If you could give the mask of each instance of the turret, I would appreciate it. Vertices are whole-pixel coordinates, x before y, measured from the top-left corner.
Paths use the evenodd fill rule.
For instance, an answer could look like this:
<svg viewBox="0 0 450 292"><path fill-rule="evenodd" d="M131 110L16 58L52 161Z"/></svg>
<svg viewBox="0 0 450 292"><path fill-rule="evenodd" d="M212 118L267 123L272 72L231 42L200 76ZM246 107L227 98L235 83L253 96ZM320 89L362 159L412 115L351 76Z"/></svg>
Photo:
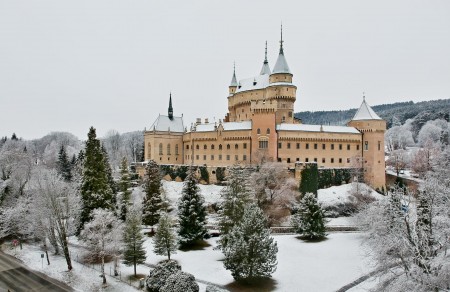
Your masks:
<svg viewBox="0 0 450 292"><path fill-rule="evenodd" d="M292 77L293 75L291 73L285 57L284 55L282 27L281 25L281 31L280 48L278 57L269 80L270 83L285 82L292 83Z"/></svg>
<svg viewBox="0 0 450 292"><path fill-rule="evenodd" d="M236 91L236 89L238 85L235 72L235 66L234 64L233 73L233 74L231 82L229 86L229 93L230 95L235 93Z"/></svg>

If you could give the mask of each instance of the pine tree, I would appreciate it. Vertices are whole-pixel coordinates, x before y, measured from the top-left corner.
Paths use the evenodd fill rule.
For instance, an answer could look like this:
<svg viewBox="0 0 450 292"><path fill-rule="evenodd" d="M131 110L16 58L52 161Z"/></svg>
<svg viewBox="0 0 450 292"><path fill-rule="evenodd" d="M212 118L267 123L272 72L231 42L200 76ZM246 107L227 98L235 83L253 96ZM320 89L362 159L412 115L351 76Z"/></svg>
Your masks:
<svg viewBox="0 0 450 292"><path fill-rule="evenodd" d="M143 215L142 220L144 225L150 225L152 228L152 234L153 232L153 226L159 221L160 211L162 206L161 191L162 193L161 177L159 167L154 160L150 160L146 167L146 174L144 180L144 187L145 195L143 199Z"/></svg>
<svg viewBox="0 0 450 292"><path fill-rule="evenodd" d="M113 193L109 184L107 171L105 168L105 160L100 142L96 137L96 130L92 126L89 131L84 153L82 179L81 187L82 205L83 205L80 220L80 225L78 230L78 234L83 228L85 223L90 221L92 218L92 211L97 208L108 209L112 209L114 205L113 202ZM79 157L80 159L81 151Z"/></svg>
<svg viewBox="0 0 450 292"><path fill-rule="evenodd" d="M101 147L103 155L103 160L105 169L107 176L108 183L114 195L117 193L117 186L115 182L112 174L112 170L109 160L108 154L103 144ZM113 196L113 201L115 204L115 196Z"/></svg>
<svg viewBox="0 0 450 292"><path fill-rule="evenodd" d="M237 280L249 280L262 277L270 277L273 272L275 272L277 264L276 255L278 251L277 244L270 236L270 231L267 225L267 221L263 212L256 204L252 204L245 209L243 216L242 221L230 230L227 245L223 250L225 257L224 265L226 269L231 270L232 276Z"/></svg>
<svg viewBox="0 0 450 292"><path fill-rule="evenodd" d="M155 254L164 256L167 255L169 261L170 259L170 255L176 252L177 248L177 244L176 235L173 228L170 216L166 213L163 213L160 218L158 224L158 228L154 237L153 238L154 250Z"/></svg>
<svg viewBox="0 0 450 292"><path fill-rule="evenodd" d="M131 185L130 182L130 177L128 169L127 159L124 156L121 163L121 170L120 168L121 175L121 179L119 183L119 191L121 192L120 213L120 218L125 221L126 220L127 208L130 200L131 192L129 189Z"/></svg>
<svg viewBox="0 0 450 292"><path fill-rule="evenodd" d="M65 146L61 144L60 150L58 156L57 167L58 165L58 173L65 181L70 182L72 179L72 167L70 162L69 161Z"/></svg>
<svg viewBox="0 0 450 292"><path fill-rule="evenodd" d="M221 207L219 224L221 235L218 248L224 248L227 243L227 236L232 227L241 221L244 211L250 200L250 190L248 182L248 175L246 171L238 166L234 166L229 169L228 183L221 193L222 202Z"/></svg>
<svg viewBox="0 0 450 292"><path fill-rule="evenodd" d="M141 232L141 218L137 212L130 212L126 219L124 233L124 242L125 246L124 251L124 263L129 266L134 265L134 274L136 277L136 264L144 264L146 259L146 252L143 246L144 241L143 236Z"/></svg>
<svg viewBox="0 0 450 292"><path fill-rule="evenodd" d="M206 234L206 230L205 226L206 222L206 209L203 196L201 195L193 169L191 168L183 185L182 196L178 205L179 227L178 233L179 237L179 243L183 246L193 245L197 240L202 240Z"/></svg>
<svg viewBox="0 0 450 292"><path fill-rule="evenodd" d="M305 238L312 239L320 239L326 236L326 232L325 225L326 221L325 216L325 212L320 205L317 200L316 196L312 193L306 193L300 202L298 211L292 218L292 225L294 228L296 233L302 234Z"/></svg>

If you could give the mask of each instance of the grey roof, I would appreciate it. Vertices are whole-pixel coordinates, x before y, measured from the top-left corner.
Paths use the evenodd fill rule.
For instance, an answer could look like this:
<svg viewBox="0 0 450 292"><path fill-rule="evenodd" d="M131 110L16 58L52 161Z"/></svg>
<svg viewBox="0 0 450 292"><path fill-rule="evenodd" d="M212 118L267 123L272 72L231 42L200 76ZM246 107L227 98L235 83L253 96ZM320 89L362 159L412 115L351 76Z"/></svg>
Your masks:
<svg viewBox="0 0 450 292"><path fill-rule="evenodd" d="M260 74L261 75L270 75L271 73L270 66L269 68L268 62L265 61L263 64Z"/></svg>
<svg viewBox="0 0 450 292"><path fill-rule="evenodd" d="M277 132L278 131L290 131L313 132L318 132L339 133L343 133L360 134L360 133L357 129L353 127L343 126L335 126L321 125L299 124L291 124L283 123L276 125Z"/></svg>
<svg viewBox="0 0 450 292"><path fill-rule="evenodd" d="M244 91L260 89L265 88L270 85L269 84L269 75L265 74L263 75L258 75L254 77L240 80L239 83L236 93L242 92Z"/></svg>
<svg viewBox="0 0 450 292"><path fill-rule="evenodd" d="M234 68L232 79L230 84L230 88L232 86L238 86L237 80L236 77L235 70Z"/></svg>
<svg viewBox="0 0 450 292"><path fill-rule="evenodd" d="M291 73L285 57L283 52L280 50L276 63L273 69L272 74L279 73Z"/></svg>
<svg viewBox="0 0 450 292"><path fill-rule="evenodd" d="M220 124L223 126L223 131L228 131L247 130L251 130L252 128L252 122L250 121L242 121L240 122L225 122ZM209 124L201 124L197 125L195 131L198 132L210 132L215 131L219 124L211 123L207 123Z"/></svg>
<svg viewBox="0 0 450 292"><path fill-rule="evenodd" d="M353 118L351 119L354 120L382 120L373 110L367 103L364 98L362 103L360 107Z"/></svg>
<svg viewBox="0 0 450 292"><path fill-rule="evenodd" d="M184 132L184 126L182 117L176 117L174 116L172 120L167 116L163 115L159 115L158 117L152 125L149 130L151 131L155 130L156 131L169 131L173 132L182 133Z"/></svg>

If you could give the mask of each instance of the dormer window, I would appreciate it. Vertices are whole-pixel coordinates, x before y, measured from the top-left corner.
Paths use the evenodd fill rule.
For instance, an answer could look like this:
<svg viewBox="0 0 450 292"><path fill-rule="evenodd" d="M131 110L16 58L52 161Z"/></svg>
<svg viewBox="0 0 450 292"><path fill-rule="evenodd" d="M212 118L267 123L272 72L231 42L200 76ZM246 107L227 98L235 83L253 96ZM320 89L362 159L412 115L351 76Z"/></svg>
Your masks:
<svg viewBox="0 0 450 292"><path fill-rule="evenodd" d="M255 79L254 78L253 85L254 87L257 83Z"/></svg>

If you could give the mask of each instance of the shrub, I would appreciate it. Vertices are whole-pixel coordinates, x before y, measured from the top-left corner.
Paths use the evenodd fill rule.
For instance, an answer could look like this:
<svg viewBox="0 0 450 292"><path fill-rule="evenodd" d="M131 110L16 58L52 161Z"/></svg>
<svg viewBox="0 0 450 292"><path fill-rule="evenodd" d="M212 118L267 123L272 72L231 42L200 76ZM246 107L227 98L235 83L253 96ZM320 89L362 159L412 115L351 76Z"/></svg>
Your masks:
<svg viewBox="0 0 450 292"><path fill-rule="evenodd" d="M201 179L205 181L207 183L209 183L209 174L207 170L206 166L201 166L200 169L200 173Z"/></svg>
<svg viewBox="0 0 450 292"><path fill-rule="evenodd" d="M217 167L216 172L216 178L217 182L221 182L225 180L225 167Z"/></svg>
<svg viewBox="0 0 450 292"><path fill-rule="evenodd" d="M152 292L156 292L160 291L163 286L165 285L167 280L171 275L181 271L181 267L176 261L170 260L160 262L153 270L152 270L147 278L146 282L148 290Z"/></svg>
<svg viewBox="0 0 450 292"><path fill-rule="evenodd" d="M195 277L191 274L180 271L176 273L169 276L166 281L164 285L160 290L162 292L197 292L199 291L199 287L195 280Z"/></svg>

